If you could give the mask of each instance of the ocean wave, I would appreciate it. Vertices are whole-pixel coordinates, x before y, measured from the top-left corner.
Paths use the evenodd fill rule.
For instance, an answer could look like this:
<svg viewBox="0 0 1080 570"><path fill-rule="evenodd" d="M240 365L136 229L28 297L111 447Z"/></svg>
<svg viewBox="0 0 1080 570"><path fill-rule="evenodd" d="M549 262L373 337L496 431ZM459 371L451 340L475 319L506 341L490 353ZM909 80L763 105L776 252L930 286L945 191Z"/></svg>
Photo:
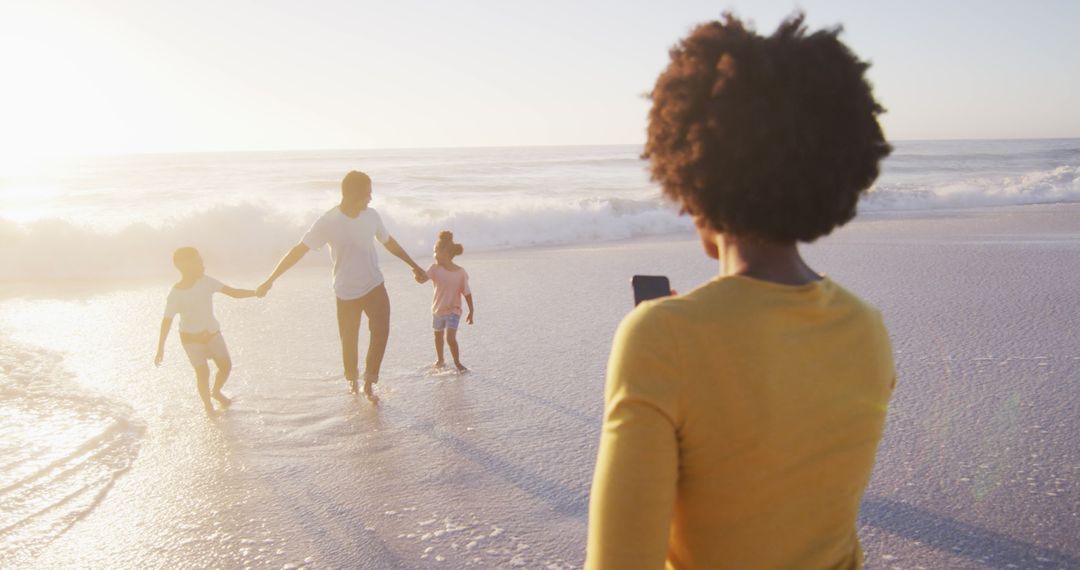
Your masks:
<svg viewBox="0 0 1080 570"><path fill-rule="evenodd" d="M688 230L692 227L688 219L678 217L676 209L657 200L636 200L621 198L597 199L531 200L519 198L501 210L412 210L387 208L383 215L390 230L403 243L429 251L439 230L448 229L454 231L456 239L471 249L509 248L619 240Z"/></svg>
<svg viewBox="0 0 1080 570"><path fill-rule="evenodd" d="M179 216L106 228L91 227L69 219L48 219L22 224L0 219L0 281L48 279L124 279L173 275L170 252L184 244L200 248L212 272L269 272L281 255L300 239L308 225L334 204L331 193L315 199L261 203L233 203L189 210ZM454 190L436 185L424 190L378 192L373 205L382 215L390 232L416 257L425 259L439 230L450 228L469 251L607 241L691 231L691 221L677 215L675 208L650 191L624 192L562 188L542 193L529 189L488 189ZM966 208L1080 201L1080 166L1062 166L1015 176L954 178L937 183L885 179L863 198L861 212ZM133 206L132 218L138 218L137 206Z"/></svg>
<svg viewBox="0 0 1080 570"><path fill-rule="evenodd" d="M171 254L176 248L188 245L200 248L208 262L247 264L247 259L265 259L267 250L275 250L279 256L294 240L300 229L278 212L246 204L237 206L221 206L157 224L135 223L116 231L100 230L64 219L47 219L25 224L0 221L0 281L51 279L128 279L172 273Z"/></svg>
<svg viewBox="0 0 1080 570"><path fill-rule="evenodd" d="M1035 161L1056 161L1060 163L1073 162L1080 158L1080 146L1049 149L1011 149L1007 154L1000 151L968 152L947 153L928 151L923 152L903 150L891 155L886 159L887 163L899 163L912 164L922 167L932 167L942 164L957 164L987 162L1007 160L1016 161L1020 160Z"/></svg>
<svg viewBox="0 0 1080 570"><path fill-rule="evenodd" d="M1029 172L1022 175L997 177L977 176L930 184L885 182L878 185L864 197L859 208L864 211L914 210L965 208L1072 202L1080 202L1080 166L1061 166L1052 169Z"/></svg>
<svg viewBox="0 0 1080 570"><path fill-rule="evenodd" d="M180 246L194 246L203 254L209 271L215 274L269 272L284 253L299 241L306 229L323 211L287 212L269 206L245 203L218 206L154 224L136 223L115 231L95 229L68 220L52 219L23 224L0 220L0 281L27 281L55 279L132 279L173 275L171 253ZM491 200L475 200L470 206L450 208L445 202L408 198L384 198L375 204L391 234L417 259L427 259L439 231L450 228L469 251L616 240L690 230L690 220L678 216L674 208L657 200L528 198L519 196L505 199L498 208L490 206ZM305 263L322 262L319 255L308 255Z"/></svg>

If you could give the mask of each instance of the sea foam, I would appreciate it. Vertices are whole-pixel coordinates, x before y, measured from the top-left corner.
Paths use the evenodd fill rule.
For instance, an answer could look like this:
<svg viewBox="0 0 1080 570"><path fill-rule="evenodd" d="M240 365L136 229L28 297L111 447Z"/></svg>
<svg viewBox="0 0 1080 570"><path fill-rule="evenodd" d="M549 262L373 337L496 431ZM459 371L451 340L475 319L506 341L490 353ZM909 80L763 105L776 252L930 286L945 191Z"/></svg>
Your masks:
<svg viewBox="0 0 1080 570"><path fill-rule="evenodd" d="M21 566L87 514L100 502L118 478L128 469L138 453L144 425L130 418L131 411L121 405L81 391L72 385L70 374L61 367L61 356L48 351L20 346L0 337L0 448L4 459L0 467L0 566Z"/></svg>
<svg viewBox="0 0 1080 570"><path fill-rule="evenodd" d="M1060 166L1053 169L1029 172L1010 176L993 176L981 175L961 177L932 183L892 182L886 179L865 196L860 207L865 211L918 210L928 210L948 208L965 208L1072 202L1080 202L1080 166Z"/></svg>
<svg viewBox="0 0 1080 570"><path fill-rule="evenodd" d="M438 231L449 229L468 251L598 242L692 231L691 222L662 197L634 146L604 147L479 149L170 155L85 162L38 177L0 178L0 282L64 279L123 279L172 274L170 254L186 244L200 248L213 274L267 272L318 216L335 205L340 174L356 167L370 171L375 182L374 203L393 236L417 259L426 260ZM935 210L1080 201L1080 142L1068 141L961 141L898 143L875 187L863 197L860 212Z"/></svg>

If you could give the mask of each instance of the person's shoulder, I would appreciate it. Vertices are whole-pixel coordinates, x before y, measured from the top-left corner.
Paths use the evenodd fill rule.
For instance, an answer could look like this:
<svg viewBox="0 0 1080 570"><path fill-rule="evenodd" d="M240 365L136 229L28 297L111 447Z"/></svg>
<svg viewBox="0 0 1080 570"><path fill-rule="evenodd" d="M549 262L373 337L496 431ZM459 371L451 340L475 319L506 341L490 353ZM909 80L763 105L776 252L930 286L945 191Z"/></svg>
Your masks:
<svg viewBox="0 0 1080 570"><path fill-rule="evenodd" d="M617 331L617 336L625 340L659 337L668 337L667 333L671 328L673 318L677 318L677 311L672 310L678 307L678 303L673 303L675 296L644 301L631 310L622 320Z"/></svg>
<svg viewBox="0 0 1080 570"><path fill-rule="evenodd" d="M711 329L739 327L753 312L753 306L748 304L736 284L727 283L720 279L714 279L701 284L686 293L662 297L642 302L632 313L635 323L643 328L651 330L663 330L673 336L705 326Z"/></svg>
<svg viewBox="0 0 1080 570"><path fill-rule="evenodd" d="M191 290L193 288L199 283L199 279L195 281L186 287L185 288L183 279L175 282L170 290L170 295L179 295Z"/></svg>
<svg viewBox="0 0 1080 570"><path fill-rule="evenodd" d="M833 287L831 305L838 314L844 315L847 325L860 331L860 336L867 342L878 349L885 367L889 369L889 374L894 374L893 367L891 341L890 335L883 313L876 307L840 285L830 280L830 285Z"/></svg>
<svg viewBox="0 0 1080 570"><path fill-rule="evenodd" d="M319 220L327 219L336 217L340 212L340 208L336 205L326 210L319 215Z"/></svg>
<svg viewBox="0 0 1080 570"><path fill-rule="evenodd" d="M328 209L318 216L315 222L316 225L329 223L338 219L341 213L338 205Z"/></svg>
<svg viewBox="0 0 1080 570"><path fill-rule="evenodd" d="M321 214L315 220L310 227L309 232L317 232L324 231L327 227L335 222L337 208L336 207L326 211Z"/></svg>
<svg viewBox="0 0 1080 570"><path fill-rule="evenodd" d="M224 284L220 280L208 275L204 275L197 284L203 288L210 290L212 292L216 292L221 290L224 288Z"/></svg>
<svg viewBox="0 0 1080 570"><path fill-rule="evenodd" d="M713 306L732 293L724 287L719 285L718 281L713 280L699 286L686 293L662 297L642 302L638 308L651 314L649 318L664 320L671 322L696 318L701 316L706 307Z"/></svg>
<svg viewBox="0 0 1080 570"><path fill-rule="evenodd" d="M629 391L639 395L646 394L665 400L679 382L677 375L669 374L668 367L679 366L680 343L677 324L671 320L670 299L662 299L642 302L625 316L619 325L613 338L608 373L608 393Z"/></svg>
<svg viewBox="0 0 1080 570"><path fill-rule="evenodd" d="M369 227L373 227L377 229L383 226L383 221L378 211L371 207L366 207L359 212L355 218L350 218L343 215L341 216L344 221L363 225Z"/></svg>
<svg viewBox="0 0 1080 570"><path fill-rule="evenodd" d="M864 314L869 318L880 321L883 319L880 310L863 299L858 295L842 286L842 285L826 277L825 284L832 289L832 293L833 303L846 305L850 307L854 310Z"/></svg>

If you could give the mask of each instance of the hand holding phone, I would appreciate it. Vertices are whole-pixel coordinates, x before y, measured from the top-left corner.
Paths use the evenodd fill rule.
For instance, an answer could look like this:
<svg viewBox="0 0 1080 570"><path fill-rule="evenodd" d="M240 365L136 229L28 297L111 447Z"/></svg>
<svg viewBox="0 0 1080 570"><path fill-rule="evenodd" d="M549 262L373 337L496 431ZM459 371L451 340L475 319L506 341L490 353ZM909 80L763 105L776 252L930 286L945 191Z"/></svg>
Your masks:
<svg viewBox="0 0 1080 570"><path fill-rule="evenodd" d="M634 275L631 280L634 296L635 306L646 300L667 296L672 294L668 278L664 276Z"/></svg>

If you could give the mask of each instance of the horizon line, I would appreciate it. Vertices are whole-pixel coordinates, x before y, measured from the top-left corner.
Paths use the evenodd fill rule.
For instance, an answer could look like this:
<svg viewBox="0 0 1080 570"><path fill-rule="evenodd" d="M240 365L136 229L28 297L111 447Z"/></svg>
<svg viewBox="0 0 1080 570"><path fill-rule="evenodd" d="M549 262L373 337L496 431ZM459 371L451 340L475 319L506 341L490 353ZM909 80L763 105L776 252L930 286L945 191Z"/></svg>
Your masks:
<svg viewBox="0 0 1080 570"><path fill-rule="evenodd" d="M93 158L127 156L193 155L208 154L257 154L382 151L477 150L544 148L548 149L565 148L585 148L631 146L644 146L644 142L638 143L592 143L570 144L527 144L509 145L503 144L485 145L437 146L394 147L326 147L304 148L242 149L172 150L116 151L62 153L54 155L45 155L40 158L51 159ZM1050 141L1080 140L1080 136L1068 137L999 137L977 138L964 137L948 138L904 138L886 139L890 143L939 142Z"/></svg>

